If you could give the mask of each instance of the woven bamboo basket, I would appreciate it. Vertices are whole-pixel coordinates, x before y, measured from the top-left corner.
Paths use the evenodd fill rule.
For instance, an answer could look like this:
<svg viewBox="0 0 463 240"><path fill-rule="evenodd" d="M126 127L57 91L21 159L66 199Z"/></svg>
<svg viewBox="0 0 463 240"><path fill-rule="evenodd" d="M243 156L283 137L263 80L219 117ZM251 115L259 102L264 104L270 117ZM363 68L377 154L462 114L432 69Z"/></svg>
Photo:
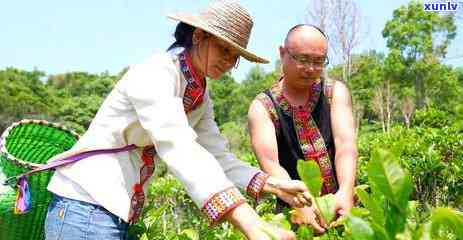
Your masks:
<svg viewBox="0 0 463 240"><path fill-rule="evenodd" d="M13 124L8 128L4 132L0 138L0 240L40 240L44 239L44 222L51 195L46 189L48 183L52 175L51 171L42 172L33 175L28 178L32 199L32 210L24 214L14 214L14 209L16 197L16 191L15 186L4 185L5 180L39 166L47 162L50 158L71 148L75 143L79 136L71 130L57 124L39 120L23 120Z"/></svg>

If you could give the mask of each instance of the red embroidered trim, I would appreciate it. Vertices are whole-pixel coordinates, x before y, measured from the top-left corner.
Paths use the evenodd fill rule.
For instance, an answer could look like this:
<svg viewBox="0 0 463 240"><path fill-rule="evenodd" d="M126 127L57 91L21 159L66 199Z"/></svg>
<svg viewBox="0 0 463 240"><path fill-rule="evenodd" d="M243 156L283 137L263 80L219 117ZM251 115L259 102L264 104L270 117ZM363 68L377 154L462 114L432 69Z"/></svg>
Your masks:
<svg viewBox="0 0 463 240"><path fill-rule="evenodd" d="M206 202L202 208L202 212L207 215L208 218L211 225L216 224L221 221L223 217L230 211L238 206L242 204L246 201L240 192L236 187L230 187L221 192L215 194L210 198Z"/></svg>
<svg viewBox="0 0 463 240"><path fill-rule="evenodd" d="M140 169L140 181L133 185L133 189L134 193L131 198L131 206L129 214L129 223L135 223L141 215L144 204L145 199L145 195L143 190L143 186L152 175L154 171L154 155L156 154L154 146L145 146L141 158L144 163Z"/></svg>
<svg viewBox="0 0 463 240"><path fill-rule="evenodd" d="M247 191L248 195L255 199L256 203L259 203L261 195L263 189L267 179L268 179L269 175L265 173L261 172L255 174L254 177L253 177L247 187Z"/></svg>
<svg viewBox="0 0 463 240"><path fill-rule="evenodd" d="M204 78L200 78L193 68L190 55L186 51L182 51L179 55L180 68L187 82L183 99L184 108L186 113L194 110L203 103L206 87L206 82Z"/></svg>

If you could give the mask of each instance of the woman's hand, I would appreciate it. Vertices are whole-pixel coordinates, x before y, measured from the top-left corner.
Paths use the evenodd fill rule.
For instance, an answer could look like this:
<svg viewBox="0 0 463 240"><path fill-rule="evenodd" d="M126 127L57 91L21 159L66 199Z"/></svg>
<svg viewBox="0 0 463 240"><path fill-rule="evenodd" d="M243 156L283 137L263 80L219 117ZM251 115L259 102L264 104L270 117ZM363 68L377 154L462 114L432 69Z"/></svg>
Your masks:
<svg viewBox="0 0 463 240"><path fill-rule="evenodd" d="M270 224L264 221L260 218L252 207L245 203L238 206L225 215L225 218L236 227L245 235L247 239L252 240L271 240L275 239L282 240L296 240L295 234L292 232Z"/></svg>
<svg viewBox="0 0 463 240"><path fill-rule="evenodd" d="M255 229L248 234L247 237L250 240L272 240L276 239L281 240L296 240L296 236L295 236L294 232L287 230L284 229L274 225L272 225L263 221L262 221L255 225Z"/></svg>
<svg viewBox="0 0 463 240"><path fill-rule="evenodd" d="M291 222L295 224L306 224L312 226L318 234L323 233L325 232L326 226L319 212L315 207L316 206L310 206L312 207L296 208L291 211Z"/></svg>
<svg viewBox="0 0 463 240"><path fill-rule="evenodd" d="M312 202L311 196L306 186L302 181L296 180L292 180L280 179L273 177L269 177L266 182L264 186L264 192L268 192L274 194L279 198L287 203L294 208L301 208L305 206L310 206Z"/></svg>

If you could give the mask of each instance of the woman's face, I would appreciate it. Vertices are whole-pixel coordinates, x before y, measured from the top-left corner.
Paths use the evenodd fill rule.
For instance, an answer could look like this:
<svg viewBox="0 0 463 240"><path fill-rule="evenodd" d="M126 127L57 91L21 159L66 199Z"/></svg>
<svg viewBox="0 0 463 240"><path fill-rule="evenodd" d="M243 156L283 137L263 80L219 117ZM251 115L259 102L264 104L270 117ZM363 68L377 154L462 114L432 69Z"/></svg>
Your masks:
<svg viewBox="0 0 463 240"><path fill-rule="evenodd" d="M191 53L193 58L193 64L198 72L203 76L207 76L213 79L218 79L225 73L231 69L236 63L239 57L238 51L231 47L231 45L220 39L201 30L196 29L193 35L193 45Z"/></svg>

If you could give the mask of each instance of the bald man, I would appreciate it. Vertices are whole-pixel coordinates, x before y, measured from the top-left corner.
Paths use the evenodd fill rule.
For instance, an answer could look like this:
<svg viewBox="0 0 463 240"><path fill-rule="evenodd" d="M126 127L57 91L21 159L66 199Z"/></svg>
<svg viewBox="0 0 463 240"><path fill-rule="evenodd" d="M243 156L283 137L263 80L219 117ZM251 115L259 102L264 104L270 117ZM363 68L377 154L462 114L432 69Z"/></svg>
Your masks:
<svg viewBox="0 0 463 240"><path fill-rule="evenodd" d="M346 215L353 206L353 191L355 180L357 153L351 98L347 86L341 82L322 78L322 74L327 63L327 52L328 44L324 33L319 29L310 25L297 25L288 32L284 45L279 48L282 67L282 77L269 89L257 96L251 105L248 114L248 121L253 149L263 170L273 176L284 179L300 179L296 169L298 159L317 162L320 167L323 179L322 194L334 193L336 197L335 207L338 215ZM293 216L292 221L297 224L310 224L319 233L324 232L328 224L320 220L317 209L312 206L295 210L298 213ZM278 200L278 206L285 206L284 202Z"/></svg>

